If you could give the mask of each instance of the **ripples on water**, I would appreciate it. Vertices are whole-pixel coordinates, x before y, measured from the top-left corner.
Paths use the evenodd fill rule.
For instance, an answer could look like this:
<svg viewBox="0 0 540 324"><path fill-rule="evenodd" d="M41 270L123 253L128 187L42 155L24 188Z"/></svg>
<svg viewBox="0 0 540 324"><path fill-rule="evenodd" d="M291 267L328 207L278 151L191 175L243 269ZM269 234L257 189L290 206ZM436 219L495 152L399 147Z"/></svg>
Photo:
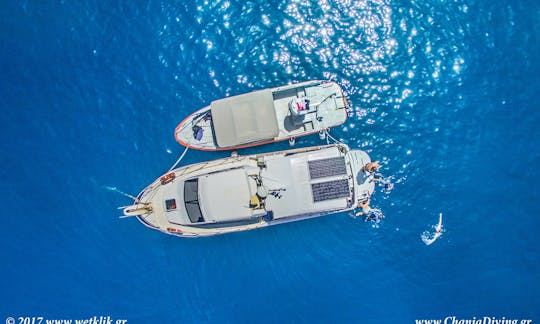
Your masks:
<svg viewBox="0 0 540 324"><path fill-rule="evenodd" d="M444 2L336 1L323 0L267 2L197 1L192 4L161 2L164 18L158 32L162 46L159 59L172 80L176 80L178 98L190 93L201 104L183 107L183 115L220 97L283 84L311 79L329 79L337 81L344 89L351 105L348 120L344 126L332 130L332 134L352 146L366 150L383 163L385 176L391 175L396 183L396 190L409 179L448 168L452 163L418 163L419 157L429 156L445 160L450 151L452 134L458 126L453 120L463 107L461 93L450 93L450 87L459 88L468 63L465 37L470 33L466 21L471 15L465 1ZM340 273L391 265L398 253L409 253L417 246L399 244L380 245L377 232L362 231L368 240L357 240L351 232L343 233L343 228L359 221L351 219L344 224L321 219L316 226L307 222L300 227L289 227L291 238L303 237L304 244L298 246L282 237L275 238L277 246L287 246L281 258L303 255L306 259L304 266L317 268L317 263L343 262ZM433 199L432 195L413 188L405 196L379 191L374 200L375 206L381 207L388 217L406 216L413 203ZM426 223L412 228L403 221L394 223L387 236L394 231L398 240L408 236L417 240ZM276 282L288 276L301 283L303 272L279 268L287 259L271 263ZM372 274L384 288L392 280L381 274ZM318 236L326 236L328 245L306 250L309 245L317 246ZM385 258L372 259L372 248L380 251ZM320 142L309 137L301 145L314 145ZM423 210L429 216L437 215L440 210ZM424 180L432 187L438 187L430 180ZM345 295L355 295L354 291L346 290ZM318 275L325 277L327 273L321 269Z"/></svg>
<svg viewBox="0 0 540 324"><path fill-rule="evenodd" d="M460 109L460 94L448 94L448 85L461 85L462 74L467 68L465 41L468 25L463 22L471 15L465 1L445 2L412 2L403 7L398 3L387 1L297 1L246 3L198 1L191 5L163 2L162 11L166 18L159 32L163 47L159 59L175 80L185 72L185 65L196 65L187 79L191 84L184 84L186 77L180 77L178 87L196 93L200 102L205 104L219 97L282 84L310 79L331 79L341 84L352 104L348 121L342 128L333 130L333 134L351 145L371 152L387 166L398 183L416 173L407 169L415 163L415 155L423 151L437 148L441 155L450 143L440 142L452 129L449 122ZM454 104L442 103L446 98Z"/></svg>
<svg viewBox="0 0 540 324"><path fill-rule="evenodd" d="M10 305L41 306L44 299L52 300L50 307L63 317L66 309L94 309L104 301L126 314L152 321L159 318L197 322L228 318L287 314L292 320L313 319L329 322L362 318L369 322L403 322L425 312L428 307L448 310L459 298L481 309L494 302L519 308L526 298L516 293L512 299L491 289L509 278L491 270L498 256L507 242L518 242L517 251L530 250L535 238L509 240L485 229L476 201L460 202L473 192L488 205L505 190L495 184L507 166L481 173L486 165L496 160L481 157L514 145L522 152L532 147L506 125L507 111L528 111L527 101L537 95L534 87L513 88L500 79L522 80L520 73L533 67L526 44L535 42L536 15L525 15L529 4L470 3L463 1L322 1L154 1L117 4L61 1L50 5L23 2L6 23L21 32L21 45L15 37L7 39L20 55L5 65L16 86L15 92L6 81L4 100L13 107L24 106L21 119L17 109L6 109L5 129L23 139L4 151L21 154L12 160L29 181L12 178L18 189L8 196L18 211L28 204L28 183L35 183L35 165L43 165L46 173L36 194L35 209L50 208L39 217L22 210L21 217L10 217L8 250L20 256L23 271L10 266L6 275L36 288L31 296L15 285L5 292ZM126 203L103 192L103 185L112 185L134 193L175 161L181 150L171 136L176 123L196 109L220 97L309 79L332 79L342 85L351 104L347 124L332 130L332 135L382 161L384 174L397 182L392 193L378 192L373 201L387 216L379 228L373 228L344 214L234 235L196 240L181 240L150 231L135 222L116 222L113 205ZM418 237L442 210L448 230L433 249L426 249ZM537 269L537 251L514 262L524 281L512 281L509 292L527 288L528 273L521 268ZM513 179L534 178L536 170L516 163L509 166ZM190 151L184 160L191 163L226 155ZM519 121L537 138L538 114ZM505 231L505 217L492 217L489 225ZM299 146L320 144L316 135L297 140ZM287 148L286 142L252 149L257 152ZM435 301L428 280L448 296ZM408 316L391 321L387 305ZM530 228L523 227L505 234L527 237ZM39 241L33 241L10 229L19 226ZM469 276L487 270L496 281ZM486 301L482 304L470 287L479 288ZM471 76L485 74L471 83L479 88L467 89ZM441 250L451 262L435 262ZM524 163L533 166L539 155L530 155ZM45 251L26 256L37 244ZM29 162L29 151L41 157ZM485 55L491 60L477 70ZM500 50L513 45L517 41L516 51ZM522 201L538 193L520 195ZM473 212L462 216L467 206ZM109 284L96 285L101 279Z"/></svg>

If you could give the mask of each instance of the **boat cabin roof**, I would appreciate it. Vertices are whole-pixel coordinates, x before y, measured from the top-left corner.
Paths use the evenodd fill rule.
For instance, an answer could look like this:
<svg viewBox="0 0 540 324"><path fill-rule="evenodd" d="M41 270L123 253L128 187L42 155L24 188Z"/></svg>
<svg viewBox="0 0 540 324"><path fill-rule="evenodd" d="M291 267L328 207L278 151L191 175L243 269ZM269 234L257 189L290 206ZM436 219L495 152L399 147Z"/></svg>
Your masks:
<svg viewBox="0 0 540 324"><path fill-rule="evenodd" d="M266 200L266 209L272 212L275 219L299 215L303 215L347 208L350 204L353 194L352 190L353 184L350 178L350 171L346 164L344 155L336 146L307 153L303 153L271 159L266 162L266 168L262 173L262 180L270 193L278 193L269 195Z"/></svg>
<svg viewBox="0 0 540 324"><path fill-rule="evenodd" d="M199 177L199 193L201 210L206 222L224 222L240 220L248 218L252 216L252 211L249 205L249 201L251 194L250 182L255 181L249 178L245 169L234 169L227 171L205 175Z"/></svg>
<svg viewBox="0 0 540 324"><path fill-rule="evenodd" d="M279 129L274 104L272 90L261 90L245 94L230 97L214 101L211 104L212 119L216 142L221 147L227 147L274 138L279 134Z"/></svg>
<svg viewBox="0 0 540 324"><path fill-rule="evenodd" d="M222 223L248 220L260 213L250 208L250 197L256 193L257 187L254 179L248 176L248 170L244 168L237 168L203 175L180 182L172 186L168 186L163 195L164 203L168 220L173 223L182 225Z"/></svg>

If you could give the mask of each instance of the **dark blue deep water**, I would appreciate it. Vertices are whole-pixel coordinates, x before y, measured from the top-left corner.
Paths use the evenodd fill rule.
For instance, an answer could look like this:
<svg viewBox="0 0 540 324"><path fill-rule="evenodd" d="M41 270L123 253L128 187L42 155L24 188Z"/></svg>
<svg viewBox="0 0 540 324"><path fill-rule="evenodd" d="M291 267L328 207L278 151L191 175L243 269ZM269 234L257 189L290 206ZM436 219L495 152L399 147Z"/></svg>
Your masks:
<svg viewBox="0 0 540 324"><path fill-rule="evenodd" d="M0 6L1 197L0 236L0 323L8 316L37 316L70 319L107 315L134 323L202 323L206 322L273 323L292 322L315 323L414 323L414 319L475 318L487 317L540 320L540 245L536 239L540 226L540 99L540 3L536 1L333 0L309 1L28 1L4 0ZM118 207L131 201L105 188L110 185L134 194L168 169L184 149L172 138L176 124L193 111L220 97L311 79L333 79L344 88L353 108L346 124L331 133L351 146L363 149L382 162L385 175L392 176L396 184L392 192L377 191L372 203L387 215L378 228L345 213L256 231L199 239L181 239L147 229L135 219L119 219ZM444 213L446 233L430 247L423 244L419 236L437 221L439 212ZM189 151L182 164L218 158L229 154ZM289 148L287 142L240 151L244 154ZM297 147L321 144L317 135L297 140Z"/></svg>

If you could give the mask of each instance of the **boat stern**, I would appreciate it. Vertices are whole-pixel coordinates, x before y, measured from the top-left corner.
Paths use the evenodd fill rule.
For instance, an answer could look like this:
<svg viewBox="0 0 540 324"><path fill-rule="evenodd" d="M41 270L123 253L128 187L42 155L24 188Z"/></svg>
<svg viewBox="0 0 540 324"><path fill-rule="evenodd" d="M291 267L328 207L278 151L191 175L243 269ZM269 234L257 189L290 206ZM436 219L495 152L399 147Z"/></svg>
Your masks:
<svg viewBox="0 0 540 324"><path fill-rule="evenodd" d="M370 173L364 170L364 166L371 162L371 158L369 156L365 151L359 150L352 150L347 153L347 157L351 167L354 178L354 196L357 203L366 201L370 198L373 193L375 189L375 184Z"/></svg>

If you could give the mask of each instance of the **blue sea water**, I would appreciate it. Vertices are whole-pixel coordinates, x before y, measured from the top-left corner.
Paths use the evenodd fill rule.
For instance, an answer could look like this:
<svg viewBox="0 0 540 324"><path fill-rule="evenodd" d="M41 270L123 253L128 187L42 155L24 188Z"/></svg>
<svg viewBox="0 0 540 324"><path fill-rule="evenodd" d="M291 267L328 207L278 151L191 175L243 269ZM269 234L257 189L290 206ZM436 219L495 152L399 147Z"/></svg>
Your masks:
<svg viewBox="0 0 540 324"><path fill-rule="evenodd" d="M333 0L305 1L20 1L2 1L0 22L1 190L3 212L0 218L0 317L41 316L66 320L106 315L136 323L193 323L216 322L247 323L414 323L414 319L467 319L487 317L540 320L540 245L536 239L540 225L539 191L540 89L540 3L536 1ZM344 213L250 232L199 239L181 239L147 229L134 219L119 219L118 207L131 201L106 189L109 185L134 194L168 169L184 149L173 140L174 127L191 112L220 97L311 79L332 79L344 88L352 107L347 123L331 131L334 136L382 161L384 174L394 178L394 191L377 191L371 203L385 212L385 219L378 228ZM430 247L424 245L419 236L437 222L439 212L444 214L446 233ZM189 151L181 164L205 161L229 154ZM287 142L240 151L244 154L288 148ZM297 140L297 147L321 144L317 135Z"/></svg>

